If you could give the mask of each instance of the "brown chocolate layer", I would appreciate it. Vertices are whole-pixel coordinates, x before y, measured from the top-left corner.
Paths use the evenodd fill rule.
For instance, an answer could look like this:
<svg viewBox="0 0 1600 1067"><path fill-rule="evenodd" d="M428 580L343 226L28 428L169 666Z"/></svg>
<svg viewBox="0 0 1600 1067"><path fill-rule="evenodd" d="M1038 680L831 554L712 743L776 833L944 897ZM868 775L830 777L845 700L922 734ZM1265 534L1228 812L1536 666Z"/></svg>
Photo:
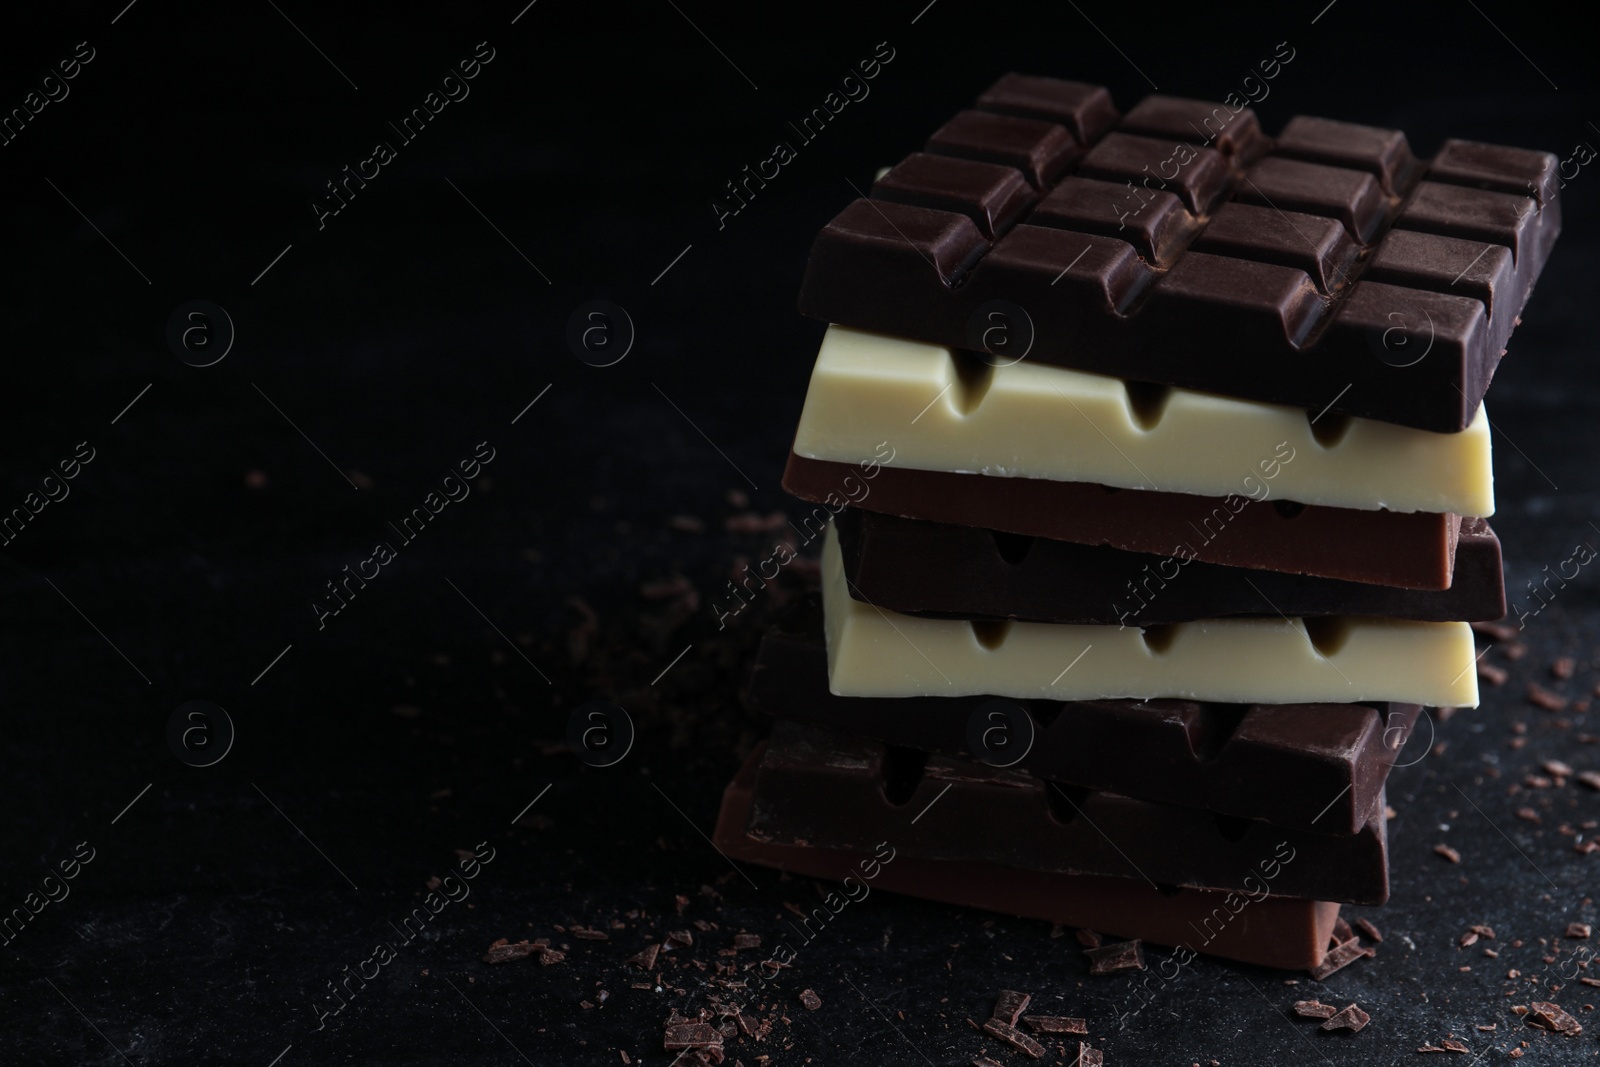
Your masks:
<svg viewBox="0 0 1600 1067"><path fill-rule="evenodd" d="M852 596L891 611L967 619L1004 618L1058 623L1148 626L1235 615L1360 615L1424 621L1490 621L1504 617L1506 604L1500 542L1486 521L1462 518L1449 589L1419 590L1225 566L1177 557L1128 552L1105 546L1026 537L954 524L927 522L847 507L835 520Z"/></svg>
<svg viewBox="0 0 1600 1067"><path fill-rule="evenodd" d="M932 860L979 860L1022 869L1143 879L1151 884L1328 900L1357 904L1382 904L1389 897L1385 813L1377 809L1357 835L1320 834L1048 782L1024 771L926 754L783 720L777 722L758 770L749 833L757 839L865 851L888 839L899 852Z"/></svg>
<svg viewBox="0 0 1600 1067"><path fill-rule="evenodd" d="M941 902L1078 927L1253 964L1292 970L1310 969L1322 961L1340 911L1337 903L1270 897L1253 902L1239 894L1193 890L1159 891L1140 880L1029 871L970 861L938 861L897 854L887 862L876 862L874 853L755 841L746 834L756 770L765 746L758 746L726 789L713 837L716 848L732 860L762 865L822 879L839 880L849 877L867 886Z"/></svg>
<svg viewBox="0 0 1600 1067"><path fill-rule="evenodd" d="M1156 491L1112 488L1093 484L919 470L882 465L863 483L860 465L804 458L791 451L783 479L784 488L795 496L824 505L816 509L824 520L848 503L876 512L1163 556L1187 553L1200 561L1254 570L1279 571L1403 588L1440 590L1450 588L1460 517L1441 513L1400 513L1302 505L1285 501L1254 501L1243 496L1214 498ZM844 497L849 485L866 487L859 496Z"/></svg>
<svg viewBox="0 0 1600 1067"><path fill-rule="evenodd" d="M1231 705L1180 700L1016 701L985 697L862 698L834 696L829 690L820 601L813 595L794 605L764 637L744 696L750 707L767 714L925 752L1014 766L1044 779L1319 833L1355 834L1371 820L1394 762L1410 763L1415 754L1399 755L1421 710L1410 704ZM1432 745L1431 733L1417 743Z"/></svg>
<svg viewBox="0 0 1600 1067"><path fill-rule="evenodd" d="M1452 140L1431 160L1416 160L1402 132L1305 117L1292 119L1276 140L1265 135L1250 109L1154 94L1120 117L1103 87L1012 74L1006 76L823 228L812 247L800 298L801 313L841 325L1141 380L1451 432L1469 425L1561 227L1556 160L1550 153Z"/></svg>

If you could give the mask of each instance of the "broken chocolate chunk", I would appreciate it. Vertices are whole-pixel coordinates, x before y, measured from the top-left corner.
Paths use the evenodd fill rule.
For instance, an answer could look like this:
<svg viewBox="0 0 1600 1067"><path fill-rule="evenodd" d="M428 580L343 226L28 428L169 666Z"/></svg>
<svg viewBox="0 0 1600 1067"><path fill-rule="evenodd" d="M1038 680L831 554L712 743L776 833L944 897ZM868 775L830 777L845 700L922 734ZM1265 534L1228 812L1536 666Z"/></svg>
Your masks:
<svg viewBox="0 0 1600 1067"><path fill-rule="evenodd" d="M1558 1005L1552 1002L1533 1002L1525 1019L1528 1025L1570 1036L1576 1036L1582 1033L1582 1025Z"/></svg>
<svg viewBox="0 0 1600 1067"><path fill-rule="evenodd" d="M722 1033L708 1023L691 1022L678 1024L668 1024L664 1038L664 1048L668 1050L695 1049L715 1047L720 1049L723 1041Z"/></svg>
<svg viewBox="0 0 1600 1067"><path fill-rule="evenodd" d="M1568 925L1565 932L1566 938L1583 939L1588 939L1591 935L1592 929L1589 924L1577 922L1573 922Z"/></svg>
<svg viewBox="0 0 1600 1067"><path fill-rule="evenodd" d="M745 932L736 933L733 940L733 949L738 950L756 948L761 945L761 939L759 935Z"/></svg>
<svg viewBox="0 0 1600 1067"><path fill-rule="evenodd" d="M811 1011L814 1011L820 1008L822 1004L820 997L812 989L808 988L799 993L799 999L804 1007Z"/></svg>
<svg viewBox="0 0 1600 1067"><path fill-rule="evenodd" d="M1461 855L1459 851L1443 843L1434 846L1433 851L1444 858L1453 863L1459 863L1461 859Z"/></svg>
<svg viewBox="0 0 1600 1067"><path fill-rule="evenodd" d="M1037 1033L1066 1033L1083 1035L1088 1033L1086 1020L1078 1018L1034 1015L1024 1015L1021 1020Z"/></svg>
<svg viewBox="0 0 1600 1067"><path fill-rule="evenodd" d="M1014 1027L1018 1018L1031 1000L1030 994L1009 990L1001 990L992 1017Z"/></svg>
<svg viewBox="0 0 1600 1067"><path fill-rule="evenodd" d="M484 963L497 964L525 958L535 954L540 950L526 939L514 944L508 942L507 938L501 938L491 944L483 958Z"/></svg>
<svg viewBox="0 0 1600 1067"><path fill-rule="evenodd" d="M1145 966L1140 940L1132 940L1106 945L1100 948L1086 950L1085 953L1091 960L1090 974L1095 975L1107 974L1136 969L1143 970Z"/></svg>
<svg viewBox="0 0 1600 1067"><path fill-rule="evenodd" d="M1080 1042L1078 1057L1073 1067L1103 1067L1104 1062L1102 1050L1095 1049L1085 1042Z"/></svg>
<svg viewBox="0 0 1600 1067"><path fill-rule="evenodd" d="M1035 1040L999 1018L991 1018L983 1024L982 1029L993 1036L1002 1040L1016 1049L1036 1059L1042 1058L1046 1050Z"/></svg>
<svg viewBox="0 0 1600 1067"><path fill-rule="evenodd" d="M1331 1005L1324 1004L1316 1000L1302 1000L1295 1002L1293 1008L1296 1014L1302 1017L1309 1018L1327 1019L1336 1014L1337 1009Z"/></svg>
<svg viewBox="0 0 1600 1067"><path fill-rule="evenodd" d="M647 946L638 953L624 961L625 965L632 964L642 970L648 971L654 968L660 948L656 943Z"/></svg>
<svg viewBox="0 0 1600 1067"><path fill-rule="evenodd" d="M1102 937L1092 929L1081 928L1076 931L1076 939L1086 948L1097 948L1102 945ZM1597 782L1600 782L1600 775L1597 775ZM1600 790L1600 783L1594 787Z"/></svg>
<svg viewBox="0 0 1600 1067"><path fill-rule="evenodd" d="M1320 1029L1325 1030L1347 1029L1353 1032L1359 1032L1370 1020L1370 1015L1353 1003L1348 1005L1322 1023Z"/></svg>
<svg viewBox="0 0 1600 1067"><path fill-rule="evenodd" d="M1358 918L1354 925L1361 930L1365 935L1373 941L1381 943L1383 940L1383 936L1377 927L1366 918Z"/></svg>
<svg viewBox="0 0 1600 1067"><path fill-rule="evenodd" d="M1321 963L1310 971L1311 976L1319 982L1360 958L1375 955L1375 950L1370 947L1362 947L1354 938L1336 946L1328 952Z"/></svg>

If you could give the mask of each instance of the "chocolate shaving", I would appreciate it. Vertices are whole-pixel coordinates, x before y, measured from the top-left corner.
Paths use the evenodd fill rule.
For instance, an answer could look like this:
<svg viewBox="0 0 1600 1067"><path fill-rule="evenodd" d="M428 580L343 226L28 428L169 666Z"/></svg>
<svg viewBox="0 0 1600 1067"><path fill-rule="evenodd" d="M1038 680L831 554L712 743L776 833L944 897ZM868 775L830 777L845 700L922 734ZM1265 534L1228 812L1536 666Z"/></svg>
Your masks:
<svg viewBox="0 0 1600 1067"><path fill-rule="evenodd" d="M1565 933L1566 938L1585 939L1591 937L1592 929L1589 924L1577 922L1573 922L1567 926Z"/></svg>
<svg viewBox="0 0 1600 1067"><path fill-rule="evenodd" d="M1461 859L1461 855L1459 851L1443 843L1434 846L1433 851L1444 858L1453 863L1459 863Z"/></svg>
<svg viewBox="0 0 1600 1067"><path fill-rule="evenodd" d="M529 957L539 950L525 939L515 944L509 943L507 938L501 938L491 944L483 958L483 962L491 964L497 964Z"/></svg>
<svg viewBox="0 0 1600 1067"><path fill-rule="evenodd" d="M807 1010L814 1011L818 1009L822 1006L822 1002L819 996L812 989L808 988L799 993L799 999L802 1004Z"/></svg>
<svg viewBox="0 0 1600 1067"><path fill-rule="evenodd" d="M1002 1065L997 1061L985 1056L977 1056L972 1061L973 1067L1002 1067Z"/></svg>
<svg viewBox="0 0 1600 1067"><path fill-rule="evenodd" d="M1482 924L1476 924L1468 928L1473 932L1484 938L1491 940L1496 940L1496 934L1492 927Z"/></svg>
<svg viewBox="0 0 1600 1067"><path fill-rule="evenodd" d="M1355 926L1361 930L1368 938L1375 942L1381 943L1384 939L1380 931L1372 922L1365 918L1360 918L1355 921Z"/></svg>
<svg viewBox="0 0 1600 1067"><path fill-rule="evenodd" d="M1317 1000L1301 1000L1294 1003L1293 1009L1297 1015L1307 1018L1329 1019L1336 1013L1337 1009L1331 1005L1324 1004Z"/></svg>
<svg viewBox="0 0 1600 1067"><path fill-rule="evenodd" d="M1133 969L1144 970L1145 966L1140 940L1131 940L1107 945L1100 948L1086 950L1085 954L1091 959L1090 975L1110 974Z"/></svg>
<svg viewBox="0 0 1600 1067"><path fill-rule="evenodd" d="M609 935L598 929L579 927L571 927L568 932L575 939L609 941Z"/></svg>
<svg viewBox="0 0 1600 1067"><path fill-rule="evenodd" d="M738 950L756 948L761 945L761 939L759 935L745 932L736 933L733 939L733 949Z"/></svg>
<svg viewBox="0 0 1600 1067"><path fill-rule="evenodd" d="M1021 1020L1037 1033L1066 1033L1084 1035L1088 1033L1086 1020L1078 1018L1032 1015L1024 1015Z"/></svg>
<svg viewBox="0 0 1600 1067"><path fill-rule="evenodd" d="M1018 1018L1031 1000L1030 994L1009 990L1001 990L992 1017L1012 1026L1016 1024Z"/></svg>
<svg viewBox="0 0 1600 1067"><path fill-rule="evenodd" d="M1558 1005L1552 1002L1533 1002L1525 1021L1531 1026L1570 1036L1576 1036L1582 1033L1582 1025Z"/></svg>
<svg viewBox="0 0 1600 1067"><path fill-rule="evenodd" d="M1509 678L1509 672L1505 669L1485 661L1479 661L1477 668L1477 672L1480 678L1494 686L1503 685Z"/></svg>
<svg viewBox="0 0 1600 1067"><path fill-rule="evenodd" d="M1311 976L1319 982L1360 958L1375 955L1375 950L1370 947L1363 947L1354 938L1336 946L1327 953L1322 962L1310 971Z"/></svg>
<svg viewBox="0 0 1600 1067"><path fill-rule="evenodd" d="M1033 1058L1038 1059L1044 1057L1045 1049L1039 1043L1009 1024L998 1018L991 1018L982 1025L983 1030Z"/></svg>
<svg viewBox="0 0 1600 1067"><path fill-rule="evenodd" d="M1557 694L1536 683L1530 683L1528 688L1527 699L1529 703L1549 711L1560 711L1566 709L1569 703L1568 699Z"/></svg>
<svg viewBox="0 0 1600 1067"><path fill-rule="evenodd" d="M1352 1003L1324 1021L1321 1025L1320 1029L1328 1031L1339 1029L1347 1029L1353 1032L1359 1032L1370 1020L1370 1015Z"/></svg>
<svg viewBox="0 0 1600 1067"><path fill-rule="evenodd" d="M1474 931L1469 930L1461 935L1458 942L1459 946L1463 948L1468 947L1476 943L1479 939L1479 935Z"/></svg>
<svg viewBox="0 0 1600 1067"><path fill-rule="evenodd" d="M1600 772L1589 770L1577 773L1576 779L1581 783L1591 789L1600 791Z"/></svg>

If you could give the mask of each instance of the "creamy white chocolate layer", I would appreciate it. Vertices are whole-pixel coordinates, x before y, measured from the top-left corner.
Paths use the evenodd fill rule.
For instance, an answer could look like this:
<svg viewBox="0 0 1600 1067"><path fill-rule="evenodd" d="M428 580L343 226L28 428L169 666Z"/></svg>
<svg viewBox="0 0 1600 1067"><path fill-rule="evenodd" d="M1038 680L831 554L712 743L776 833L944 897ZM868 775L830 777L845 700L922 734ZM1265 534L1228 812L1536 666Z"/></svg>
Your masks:
<svg viewBox="0 0 1600 1067"><path fill-rule="evenodd" d="M1474 638L1465 622L1437 623L1351 617L1306 621L1279 617L1208 620L1153 628L1015 622L983 623L909 616L881 609L851 598L835 533L830 526L823 549L822 578L830 690L840 696L882 697L991 695L1019 699L1181 698L1234 703L1280 703L1390 701L1438 706L1477 706Z"/></svg>
<svg viewBox="0 0 1600 1067"><path fill-rule="evenodd" d="M831 325L819 350L794 445L795 453L810 459L858 462L887 442L894 448L894 465L916 469L1105 484L1218 497L1234 495L1369 510L1445 512L1484 517L1494 512L1489 417L1481 406L1471 426L1456 434L1437 433L1371 420L1240 400L1185 389L1132 386L1120 379L1024 361L1000 367L946 348Z"/></svg>

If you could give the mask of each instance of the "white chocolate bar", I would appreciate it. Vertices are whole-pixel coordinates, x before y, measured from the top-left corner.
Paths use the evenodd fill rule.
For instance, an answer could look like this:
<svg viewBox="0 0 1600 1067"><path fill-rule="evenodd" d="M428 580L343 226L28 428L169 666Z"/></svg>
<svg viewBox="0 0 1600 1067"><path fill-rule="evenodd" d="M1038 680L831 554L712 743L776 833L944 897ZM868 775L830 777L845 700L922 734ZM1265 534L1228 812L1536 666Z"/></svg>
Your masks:
<svg viewBox="0 0 1600 1067"><path fill-rule="evenodd" d="M1244 617L1200 621L1153 628L1020 622L984 623L910 616L881 609L850 597L835 530L829 527L823 551L822 580L830 690L840 696L881 697L990 695L1020 699L1178 698L1235 703L1288 703L1390 701L1438 706L1477 706L1474 638L1466 622L1441 623L1350 617L1312 620Z"/></svg>
<svg viewBox="0 0 1600 1067"><path fill-rule="evenodd" d="M1218 497L1250 497L1367 510L1442 512L1485 517L1494 511L1489 421L1482 406L1468 429L1447 435L1363 418L1318 413L1176 388L1136 387L1140 402L1121 379L1026 361L998 367L946 348L831 325L819 351L793 447L801 457L853 463L876 454L884 441L893 447L895 467L1089 483Z"/></svg>

